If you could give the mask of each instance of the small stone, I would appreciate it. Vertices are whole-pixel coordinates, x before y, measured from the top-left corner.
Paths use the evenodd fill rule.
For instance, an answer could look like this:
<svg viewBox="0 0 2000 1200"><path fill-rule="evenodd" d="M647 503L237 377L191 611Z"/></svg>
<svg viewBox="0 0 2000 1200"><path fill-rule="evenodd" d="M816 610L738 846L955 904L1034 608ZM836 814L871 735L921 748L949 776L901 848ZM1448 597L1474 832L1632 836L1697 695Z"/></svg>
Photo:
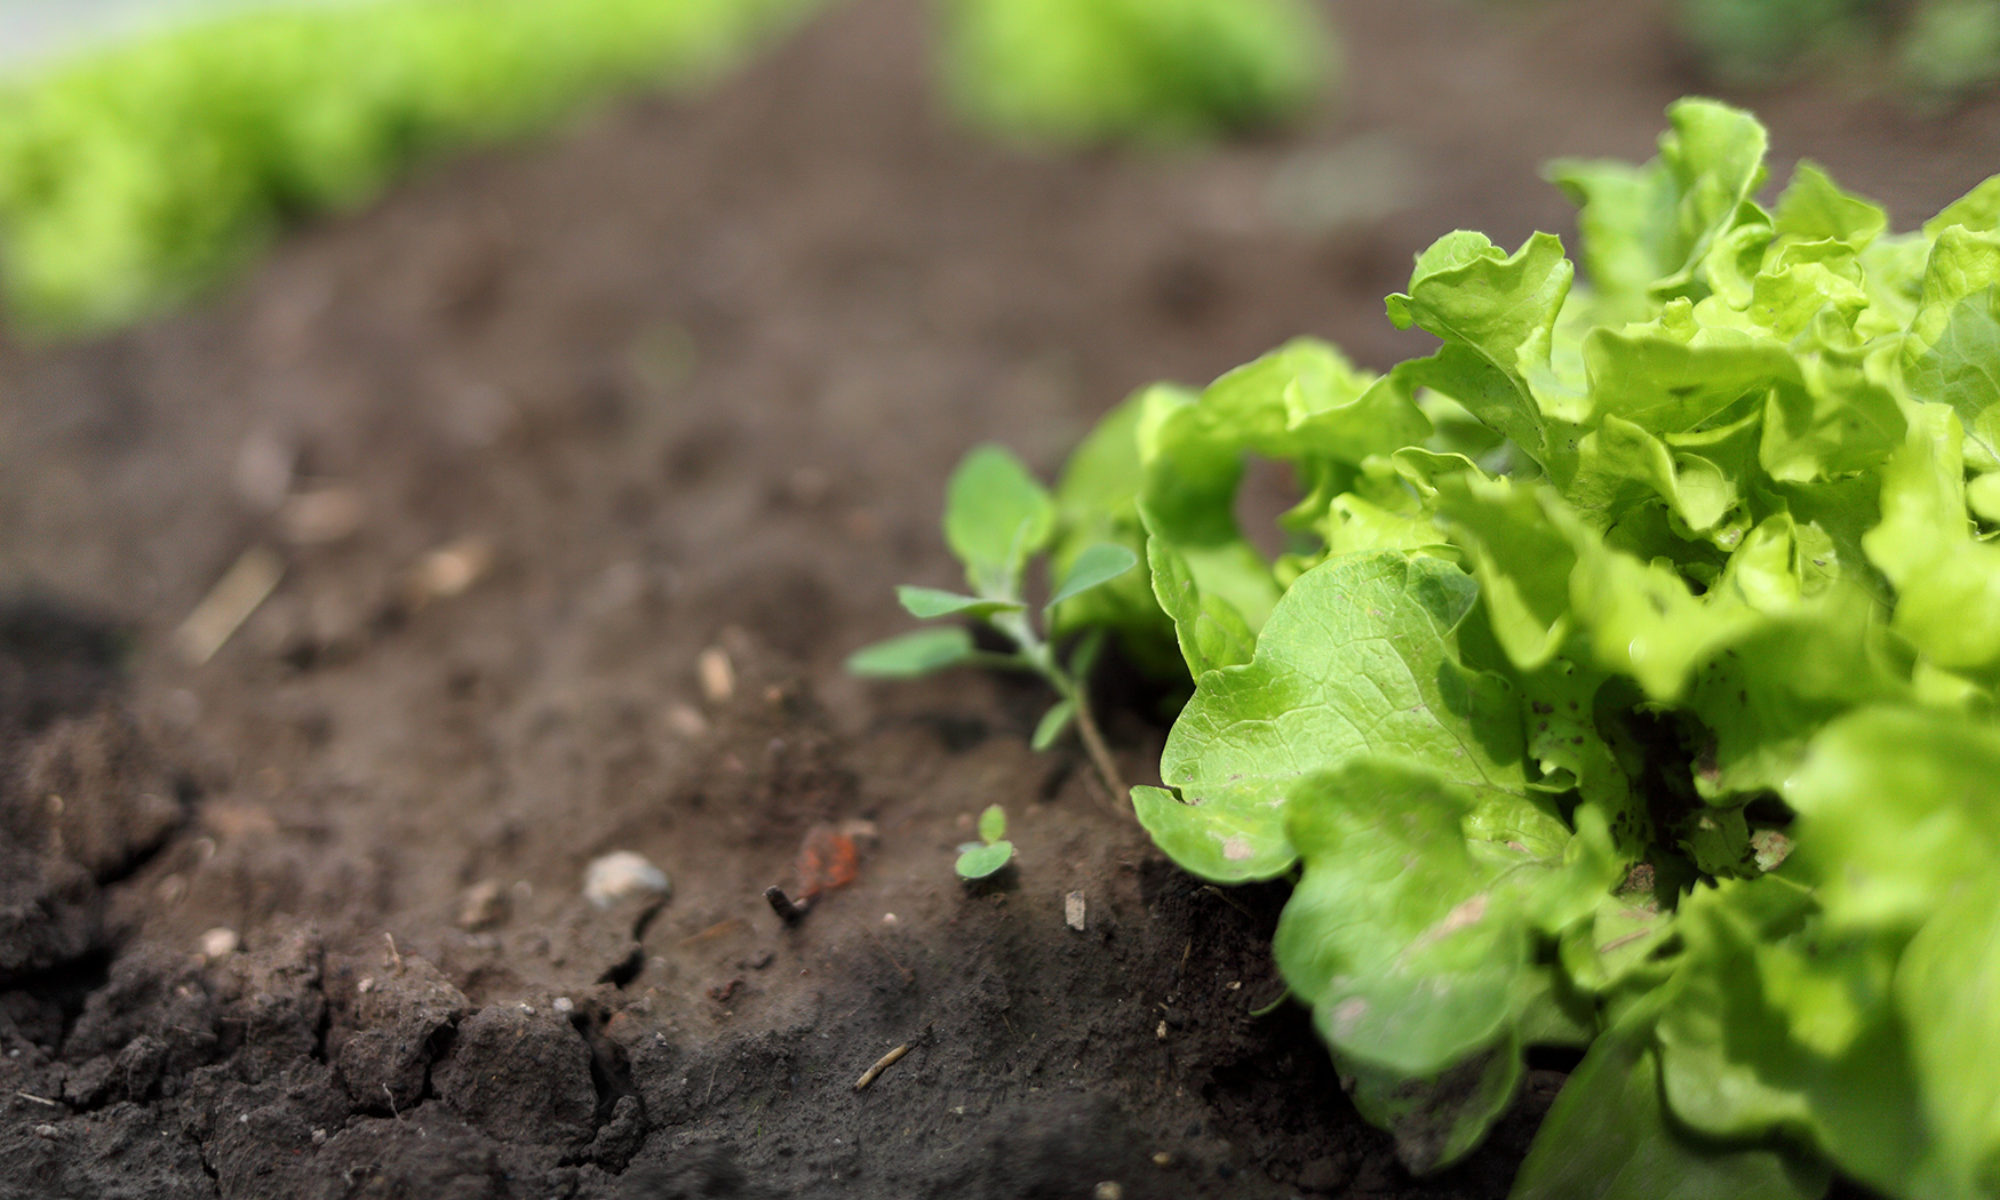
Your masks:
<svg viewBox="0 0 2000 1200"><path fill-rule="evenodd" d="M1163 1151L1154 1153L1151 1157L1154 1164L1159 1167L1164 1168L1172 1165L1173 1161L1173 1157L1169 1152Z"/></svg>
<svg viewBox="0 0 2000 1200"><path fill-rule="evenodd" d="M56 1126L52 1124L38 1124L33 1131L35 1136L44 1139L54 1139L58 1133Z"/></svg>
<svg viewBox="0 0 2000 1200"><path fill-rule="evenodd" d="M667 709L665 718L668 726L675 734L688 739L697 739L706 735L710 729L710 725L706 717L693 707L686 704L675 704Z"/></svg>
<svg viewBox="0 0 2000 1200"><path fill-rule="evenodd" d="M495 557L493 545L483 538L472 536L459 539L429 552L411 569L405 579L405 598L410 608L418 609L434 601L453 598L465 593L491 570Z"/></svg>
<svg viewBox="0 0 2000 1200"><path fill-rule="evenodd" d="M1079 890L1067 893L1064 900L1065 921L1068 927L1074 931L1083 932L1087 929L1086 910L1086 900L1083 892Z"/></svg>
<svg viewBox="0 0 2000 1200"><path fill-rule="evenodd" d="M557 997L552 1002L551 1006L557 1013L568 1015L574 1011L574 1002L568 997Z"/></svg>
<svg viewBox="0 0 2000 1200"><path fill-rule="evenodd" d="M713 705L722 705L734 696L736 684L734 667L728 653L720 647L711 647L701 652L697 661L697 671L703 696Z"/></svg>
<svg viewBox="0 0 2000 1200"><path fill-rule="evenodd" d="M217 927L204 932L199 939L200 953L206 961L215 962L234 954L240 946L240 937L234 930L224 927Z"/></svg>
<svg viewBox="0 0 2000 1200"><path fill-rule="evenodd" d="M365 506L359 492L352 487L333 485L295 492L286 498L278 511L278 525L283 538L292 544L305 546L326 545L345 540L359 529L365 517Z"/></svg>
<svg viewBox="0 0 2000 1200"><path fill-rule="evenodd" d="M1096 1185L1093 1192L1093 1200L1123 1200L1124 1189L1119 1183L1111 1181L1103 1181Z"/></svg>
<svg viewBox="0 0 2000 1200"><path fill-rule="evenodd" d="M663 896L669 892L670 880L666 874L639 854L628 851L619 851L593 859L586 871L584 895L592 904L601 909L609 908L619 900L651 894Z"/></svg>
<svg viewBox="0 0 2000 1200"><path fill-rule="evenodd" d="M487 879L471 885L462 893L456 922L461 929L472 932L488 929L503 923L507 918L510 907L505 889L497 880Z"/></svg>

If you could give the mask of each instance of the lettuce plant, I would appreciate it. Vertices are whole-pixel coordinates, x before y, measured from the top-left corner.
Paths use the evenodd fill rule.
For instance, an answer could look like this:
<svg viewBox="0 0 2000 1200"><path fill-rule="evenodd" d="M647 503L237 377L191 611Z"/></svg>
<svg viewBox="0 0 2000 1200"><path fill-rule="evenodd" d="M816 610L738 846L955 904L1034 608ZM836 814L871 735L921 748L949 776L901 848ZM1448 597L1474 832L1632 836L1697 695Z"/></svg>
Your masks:
<svg viewBox="0 0 2000 1200"><path fill-rule="evenodd" d="M1170 142L1214 136L1282 120L1309 102L1334 63L1333 34L1311 5L1295 0L940 0L943 72L952 98L961 112L988 128L1032 142L1083 143L1118 139Z"/></svg>
<svg viewBox="0 0 2000 1200"><path fill-rule="evenodd" d="M494 143L545 128L591 99L633 86L694 86L815 8L815 0L482 0L373 0L343 5L287 5L233 14L87 53L24 77L0 80L0 283L17 319L46 331L83 332L115 326L180 300L236 267L283 225L302 216L363 205L418 163L447 150Z"/></svg>
<svg viewBox="0 0 2000 1200"><path fill-rule="evenodd" d="M1806 66L1823 70L1845 65L1876 71L1885 60L1893 64L1900 83L1921 103L1943 103L2000 79L2000 0L1677 0L1679 29L1709 73L1741 83L1771 82Z"/></svg>
<svg viewBox="0 0 2000 1200"><path fill-rule="evenodd" d="M1292 880L1273 954L1335 1059L1353 1101L1419 1173L1448 1165L1476 1145L1515 1097L1530 1046L1582 1052L1515 1185L1516 1198L1818 1197L1835 1171L1891 1196L1946 1200L2000 1195L2000 722L2000 178L1981 186L1911 234L1807 163L1767 202L1766 131L1745 112L1696 99L1678 103L1652 163L1563 162L1552 176L1581 206L1578 263L1547 233L1508 253L1477 233L1452 232L1423 253L1389 318L1437 337L1438 349L1377 376L1314 340L1289 345L1198 392L1159 386L1132 399L1080 450L1055 495L1055 549L1107 540L1143 547L1147 569L1100 589L1079 615L1144 652L1175 648L1195 688L1165 744L1160 786L1133 789L1138 818L1175 863L1213 881ZM1289 463L1303 499L1282 520L1292 545L1272 562L1241 533L1232 504L1247 454Z"/></svg>

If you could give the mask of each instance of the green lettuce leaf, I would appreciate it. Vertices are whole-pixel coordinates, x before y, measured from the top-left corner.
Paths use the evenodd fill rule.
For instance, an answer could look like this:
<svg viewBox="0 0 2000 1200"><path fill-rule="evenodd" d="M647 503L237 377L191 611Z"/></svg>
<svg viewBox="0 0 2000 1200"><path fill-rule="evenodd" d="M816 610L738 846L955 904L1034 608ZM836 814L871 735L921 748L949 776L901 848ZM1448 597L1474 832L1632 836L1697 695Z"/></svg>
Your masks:
<svg viewBox="0 0 2000 1200"><path fill-rule="evenodd" d="M1253 661L1206 672L1167 741L1161 776L1172 790L1136 788L1134 798L1141 821L1165 851L1191 873L1226 882L1271 877L1286 871L1297 857L1285 831L1284 798L1299 779L1364 755L1392 758L1434 771L1439 779L1481 795L1526 793L1519 700L1501 679L1464 668L1454 653L1452 632L1474 604L1477 588L1463 570L1435 559L1379 553L1334 560L1307 572L1292 585L1257 640Z"/></svg>

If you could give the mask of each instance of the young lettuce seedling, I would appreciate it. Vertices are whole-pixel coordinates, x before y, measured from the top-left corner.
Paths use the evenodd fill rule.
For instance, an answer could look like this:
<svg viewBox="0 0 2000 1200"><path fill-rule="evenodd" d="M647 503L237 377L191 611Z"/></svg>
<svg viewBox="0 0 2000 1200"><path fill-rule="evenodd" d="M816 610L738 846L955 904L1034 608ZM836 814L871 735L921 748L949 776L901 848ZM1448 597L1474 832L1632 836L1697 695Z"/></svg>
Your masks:
<svg viewBox="0 0 2000 1200"><path fill-rule="evenodd" d="M1049 747L1073 724L1104 784L1121 800L1127 792L1089 706L1085 683L1102 644L1102 630L1084 634L1063 657L1043 630L1058 605L1121 576L1138 563L1134 552L1112 542L1089 546L1075 557L1066 573L1053 584L1038 621L1025 596L1029 564L1047 549L1056 532L1056 508L1049 493L1013 455L1000 447L988 446L973 450L955 471L948 486L943 528L947 544L965 568L971 595L914 585L897 588L898 599L911 615L928 620L959 616L980 621L1013 647L1003 652L979 650L967 628L957 625L918 631L866 647L849 658L848 669L859 676L909 679L961 664L1031 672L1048 681L1058 699L1037 724L1031 743L1037 750Z"/></svg>
<svg viewBox="0 0 2000 1200"><path fill-rule="evenodd" d="M1014 845L1005 838L1007 823L1003 808L997 804L988 807L981 815L978 828L981 841L961 843L955 869L960 877L969 881L984 880L1002 870L1013 859Z"/></svg>

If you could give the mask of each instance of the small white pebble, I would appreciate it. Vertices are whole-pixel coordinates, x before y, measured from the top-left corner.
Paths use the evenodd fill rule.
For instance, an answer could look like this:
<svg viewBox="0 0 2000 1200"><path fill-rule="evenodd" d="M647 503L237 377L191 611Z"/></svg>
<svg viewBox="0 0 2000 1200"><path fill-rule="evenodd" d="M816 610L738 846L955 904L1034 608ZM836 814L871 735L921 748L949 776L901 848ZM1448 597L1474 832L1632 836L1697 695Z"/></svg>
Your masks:
<svg viewBox="0 0 2000 1200"><path fill-rule="evenodd" d="M574 1009L573 1001L567 997L557 997L552 1002L552 1008L557 1012L563 1014L570 1014Z"/></svg>
<svg viewBox="0 0 2000 1200"><path fill-rule="evenodd" d="M357 982L357 993L364 995L371 993L376 986L376 982L373 977L365 977Z"/></svg>
<svg viewBox="0 0 2000 1200"><path fill-rule="evenodd" d="M487 574L494 562L493 546L484 539L475 536L462 538L429 552L410 571L405 582L407 598L412 607L420 607L436 600L453 598L463 594Z"/></svg>
<svg viewBox="0 0 2000 1200"><path fill-rule="evenodd" d="M54 1139L57 1135L57 1127L51 1124L41 1124L34 1127L33 1131L36 1136L43 1139Z"/></svg>
<svg viewBox="0 0 2000 1200"><path fill-rule="evenodd" d="M217 927L204 932L199 939L200 954L208 961L214 962L234 954L240 946L240 937L234 930L224 927Z"/></svg>
<svg viewBox="0 0 2000 1200"><path fill-rule="evenodd" d="M284 500L278 511L278 527L286 541L300 545L326 545L344 540L360 528L365 517L365 505L360 493L352 487L333 485L294 492Z"/></svg>
<svg viewBox="0 0 2000 1200"><path fill-rule="evenodd" d="M667 875L641 855L628 851L619 851L596 858L587 867L583 892L585 898L600 909L609 908L619 900L648 894L665 895L670 890L670 881Z"/></svg>
<svg viewBox="0 0 2000 1200"><path fill-rule="evenodd" d="M1093 1192L1093 1200L1123 1200L1124 1190L1119 1183L1111 1181L1103 1181L1096 1185Z"/></svg>
<svg viewBox="0 0 2000 1200"><path fill-rule="evenodd" d="M1086 900L1083 892L1079 890L1067 893L1064 899L1065 922L1072 930L1081 932L1087 929L1086 911Z"/></svg>
<svg viewBox="0 0 2000 1200"><path fill-rule="evenodd" d="M316 1146L324 1145L328 1139L327 1131L323 1128L316 1128L312 1131L311 1138L312 1144Z"/></svg>
<svg viewBox="0 0 2000 1200"><path fill-rule="evenodd" d="M669 729L679 736L690 739L701 738L709 732L710 725L707 719L695 708L686 704L674 704L666 710L665 718Z"/></svg>
<svg viewBox="0 0 2000 1200"><path fill-rule="evenodd" d="M899 919L896 913L890 912L884 912L881 923L885 926L894 926L899 924Z"/></svg>
<svg viewBox="0 0 2000 1200"><path fill-rule="evenodd" d="M481 880L467 888L460 895L458 912L455 919L458 926L468 931L484 930L504 922L508 914L508 901L506 892L497 880Z"/></svg>
<svg viewBox="0 0 2000 1200"><path fill-rule="evenodd" d="M735 672L729 655L720 647L710 647L700 653L697 662L698 675L703 696L712 704L722 705L733 697L736 685Z"/></svg>

